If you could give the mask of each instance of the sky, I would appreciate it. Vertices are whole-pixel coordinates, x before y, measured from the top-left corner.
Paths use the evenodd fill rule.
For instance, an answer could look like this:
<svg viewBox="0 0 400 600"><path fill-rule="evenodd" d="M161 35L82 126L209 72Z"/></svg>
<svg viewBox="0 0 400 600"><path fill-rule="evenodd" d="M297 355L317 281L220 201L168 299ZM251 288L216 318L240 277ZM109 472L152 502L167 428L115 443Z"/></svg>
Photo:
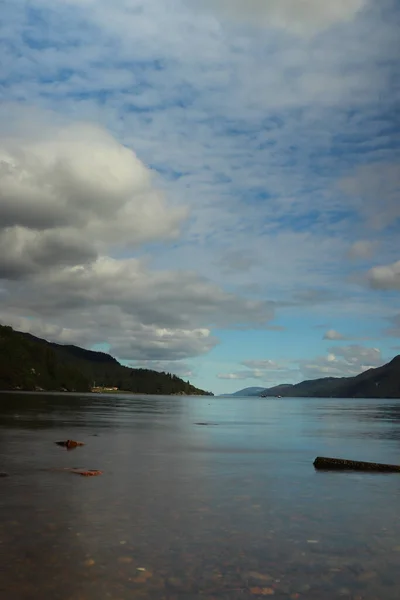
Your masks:
<svg viewBox="0 0 400 600"><path fill-rule="evenodd" d="M400 77L399 6L396 0L73 0L2 0L0 39L0 322L53 341L108 351L125 364L174 373L217 395L252 386L264 387L326 376L349 376L384 363L400 352Z"/></svg>

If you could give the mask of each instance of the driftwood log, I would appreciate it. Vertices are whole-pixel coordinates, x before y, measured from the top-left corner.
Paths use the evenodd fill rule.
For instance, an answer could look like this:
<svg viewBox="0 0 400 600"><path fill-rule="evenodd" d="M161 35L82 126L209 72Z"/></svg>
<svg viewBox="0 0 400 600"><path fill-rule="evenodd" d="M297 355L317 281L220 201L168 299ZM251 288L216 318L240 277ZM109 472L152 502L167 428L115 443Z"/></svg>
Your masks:
<svg viewBox="0 0 400 600"><path fill-rule="evenodd" d="M400 472L400 465L393 465L370 462L357 461L351 460L323 457L317 457L314 462L314 468L321 470L349 470L364 471L387 472Z"/></svg>

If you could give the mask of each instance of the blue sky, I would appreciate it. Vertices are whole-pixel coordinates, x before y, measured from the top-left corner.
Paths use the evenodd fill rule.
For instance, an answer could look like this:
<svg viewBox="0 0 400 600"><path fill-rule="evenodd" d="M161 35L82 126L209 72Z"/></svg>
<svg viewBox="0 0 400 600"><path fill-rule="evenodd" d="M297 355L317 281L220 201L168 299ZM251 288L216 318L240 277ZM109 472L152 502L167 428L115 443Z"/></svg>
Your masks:
<svg viewBox="0 0 400 600"><path fill-rule="evenodd" d="M174 372L215 393L330 375L351 375L389 360L400 351L399 136L399 9L395 0L304 0L214 0L116 0L112 3L102 0L5 0L2 5L0 87L0 321L57 341L107 348L125 363Z"/></svg>

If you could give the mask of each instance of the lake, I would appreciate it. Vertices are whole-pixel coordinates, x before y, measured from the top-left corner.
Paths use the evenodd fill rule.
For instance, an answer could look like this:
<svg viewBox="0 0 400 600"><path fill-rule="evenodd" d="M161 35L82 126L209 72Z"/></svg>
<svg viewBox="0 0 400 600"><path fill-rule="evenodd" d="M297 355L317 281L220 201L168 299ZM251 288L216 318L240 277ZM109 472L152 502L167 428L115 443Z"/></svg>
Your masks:
<svg viewBox="0 0 400 600"><path fill-rule="evenodd" d="M312 600L347 598L362 600L397 600L400 596L400 474L316 472L312 463L317 455L400 464L400 400L286 399L127 396L123 395L0 394L0 469L10 475L0 479L0 597L9 600L192 600L245 600L264 597ZM103 470L103 475L87 478L62 470L71 467ZM53 443L67 438L85 442L86 446L69 451Z"/></svg>

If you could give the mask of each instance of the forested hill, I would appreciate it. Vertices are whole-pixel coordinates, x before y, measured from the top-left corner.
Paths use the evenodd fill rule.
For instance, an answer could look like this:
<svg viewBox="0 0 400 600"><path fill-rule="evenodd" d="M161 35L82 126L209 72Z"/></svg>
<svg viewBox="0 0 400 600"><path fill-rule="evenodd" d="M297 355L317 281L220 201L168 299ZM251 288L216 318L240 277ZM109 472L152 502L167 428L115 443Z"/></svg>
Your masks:
<svg viewBox="0 0 400 600"><path fill-rule="evenodd" d="M392 361L378 368L372 368L354 377L332 378L334 377L304 381L298 384L285 384L266 389L258 395L265 397L271 396L294 397L326 397L349 398L400 398L400 355L397 355Z"/></svg>
<svg viewBox="0 0 400 600"><path fill-rule="evenodd" d="M0 325L0 390L20 390L69 391L86 392L91 390L94 384L99 388L108 387L135 393L158 394L213 395L191 385L174 375L143 369L133 369L122 365L109 354L87 350L76 346L55 344L26 333L14 331L11 327Z"/></svg>

